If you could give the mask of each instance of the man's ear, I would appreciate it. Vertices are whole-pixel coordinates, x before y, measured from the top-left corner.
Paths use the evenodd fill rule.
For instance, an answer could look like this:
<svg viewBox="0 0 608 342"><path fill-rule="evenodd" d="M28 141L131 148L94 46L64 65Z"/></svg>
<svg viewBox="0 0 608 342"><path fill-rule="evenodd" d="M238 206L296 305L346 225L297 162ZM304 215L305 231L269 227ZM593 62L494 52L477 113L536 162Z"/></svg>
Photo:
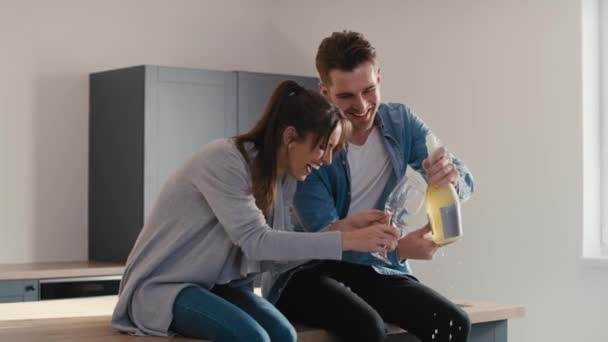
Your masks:
<svg viewBox="0 0 608 342"><path fill-rule="evenodd" d="M325 97L328 98L329 94L329 91L327 87L321 82L320 81L319 86L320 94Z"/></svg>
<svg viewBox="0 0 608 342"><path fill-rule="evenodd" d="M380 69L378 66L377 73L377 84L380 84L381 80L381 76Z"/></svg>
<svg viewBox="0 0 608 342"><path fill-rule="evenodd" d="M289 148L291 144L297 141L298 137L297 131L296 131L295 127L291 126L289 126L283 130L283 134L282 141L284 145L288 148Z"/></svg>

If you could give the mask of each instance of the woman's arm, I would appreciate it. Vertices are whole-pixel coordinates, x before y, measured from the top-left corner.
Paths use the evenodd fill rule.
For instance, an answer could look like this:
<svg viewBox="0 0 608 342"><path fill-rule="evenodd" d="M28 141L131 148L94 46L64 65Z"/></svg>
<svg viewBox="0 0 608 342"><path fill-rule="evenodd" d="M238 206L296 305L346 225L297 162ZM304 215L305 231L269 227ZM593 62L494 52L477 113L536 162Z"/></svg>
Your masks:
<svg viewBox="0 0 608 342"><path fill-rule="evenodd" d="M248 258L256 260L293 261L311 259L330 259L337 260L341 259L343 242L341 233L337 231L331 231L319 233L302 233L273 230L266 222L265 217L255 203L255 199L250 190L251 186L251 178L248 167L243 157L233 144L225 139L211 143L203 149L193 164L192 182L196 188L204 197L213 212L233 243L241 248Z"/></svg>

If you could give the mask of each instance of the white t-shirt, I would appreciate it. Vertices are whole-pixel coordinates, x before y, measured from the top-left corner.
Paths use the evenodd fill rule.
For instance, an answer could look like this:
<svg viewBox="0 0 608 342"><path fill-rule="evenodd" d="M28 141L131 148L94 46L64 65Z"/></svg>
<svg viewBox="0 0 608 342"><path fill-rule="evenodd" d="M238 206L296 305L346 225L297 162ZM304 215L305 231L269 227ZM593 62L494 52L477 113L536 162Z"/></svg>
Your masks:
<svg viewBox="0 0 608 342"><path fill-rule="evenodd" d="M391 166L388 154L382 140L382 137L378 128L374 127L367 140L363 145L359 145L349 144L348 148L347 159L349 164L351 176L351 200L348 215L371 209L375 207L385 187L391 172Z"/></svg>

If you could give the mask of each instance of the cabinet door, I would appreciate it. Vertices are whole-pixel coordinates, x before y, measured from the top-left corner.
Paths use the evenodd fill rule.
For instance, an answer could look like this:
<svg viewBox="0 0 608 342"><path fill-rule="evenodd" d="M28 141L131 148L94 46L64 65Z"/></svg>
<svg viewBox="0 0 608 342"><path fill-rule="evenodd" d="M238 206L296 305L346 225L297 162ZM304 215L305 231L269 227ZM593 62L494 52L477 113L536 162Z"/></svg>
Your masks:
<svg viewBox="0 0 608 342"><path fill-rule="evenodd" d="M235 135L237 131L236 106L236 75L231 72L148 66L146 72L146 81L145 156L144 178L145 182L145 215L147 215L163 184L168 177L206 143L216 139Z"/></svg>
<svg viewBox="0 0 608 342"><path fill-rule="evenodd" d="M266 103L273 91L280 82L288 79L296 82L306 88L318 91L318 79L313 77L307 77L286 75L246 72L237 72L238 76L238 129L239 133L244 132L253 127L255 123L261 115Z"/></svg>
<svg viewBox="0 0 608 342"><path fill-rule="evenodd" d="M35 301L39 300L38 281L36 280L9 280L7 281L0 281L0 303L18 302L29 301Z"/></svg>

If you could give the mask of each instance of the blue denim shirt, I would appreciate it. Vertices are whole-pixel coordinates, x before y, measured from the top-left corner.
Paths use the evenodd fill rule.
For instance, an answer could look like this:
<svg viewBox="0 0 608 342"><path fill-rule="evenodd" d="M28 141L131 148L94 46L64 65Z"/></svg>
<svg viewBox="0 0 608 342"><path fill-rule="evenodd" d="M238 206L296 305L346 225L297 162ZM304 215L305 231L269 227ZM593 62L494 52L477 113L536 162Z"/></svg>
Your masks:
<svg viewBox="0 0 608 342"><path fill-rule="evenodd" d="M349 209L351 196L350 173L347 157L347 148L337 154L332 164L323 166L317 171L310 174L305 181L298 184L292 214L296 230L302 231L315 232L325 229L331 224L346 217ZM423 160L427 158L426 139L429 129L409 108L402 104L392 103L382 103L379 107L374 124L379 128L393 169L375 209L382 209L387 197L398 181L405 173L408 165L427 179L422 164ZM387 256L391 262L390 266L369 253L353 252L348 251L343 253L343 261L373 266L376 271L383 274L398 274L411 273L407 260L399 260L395 249ZM474 190L474 181L469 171L459 159L451 155L459 174L458 192L461 202L467 200ZM264 292L269 300L276 301L282 289L292 273L297 269L278 276L264 278Z"/></svg>

